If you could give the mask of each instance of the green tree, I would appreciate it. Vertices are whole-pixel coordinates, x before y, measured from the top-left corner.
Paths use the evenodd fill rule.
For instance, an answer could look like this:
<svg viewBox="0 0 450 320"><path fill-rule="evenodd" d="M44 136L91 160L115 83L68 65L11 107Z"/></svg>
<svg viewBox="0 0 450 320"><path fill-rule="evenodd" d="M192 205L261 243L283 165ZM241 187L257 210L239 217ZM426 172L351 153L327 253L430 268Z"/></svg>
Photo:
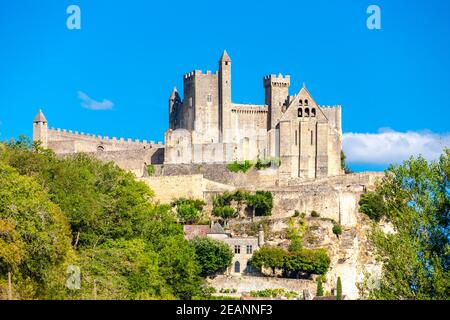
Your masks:
<svg viewBox="0 0 450 320"><path fill-rule="evenodd" d="M237 213L235 209L230 206L226 206L222 207L215 207L212 212L214 216L222 218L224 221L226 226L228 220L234 217L236 217Z"/></svg>
<svg viewBox="0 0 450 320"><path fill-rule="evenodd" d="M253 267L260 271L264 268L270 268L274 275L277 269L282 269L284 266L284 260L286 255L286 251L284 249L275 247L263 247L257 251L253 254L251 263Z"/></svg>
<svg viewBox="0 0 450 320"><path fill-rule="evenodd" d="M314 250L305 248L301 250L296 252L291 252L285 256L284 268L287 275L293 277L298 278L304 274L309 275L313 274L324 275L328 271L330 264L330 259L325 249L318 249Z"/></svg>
<svg viewBox="0 0 450 320"><path fill-rule="evenodd" d="M233 253L228 245L220 241L216 240L206 237L197 237L190 241L191 246L194 248L196 255L198 263L201 268L201 275L211 275L224 270L231 264Z"/></svg>
<svg viewBox="0 0 450 320"><path fill-rule="evenodd" d="M337 291L336 298L337 300L341 300L343 299L342 290L342 284L341 279L339 276L337 280L336 291Z"/></svg>
<svg viewBox="0 0 450 320"><path fill-rule="evenodd" d="M428 163L423 157L412 158L397 166L390 166L381 182L377 185L376 190L366 195L364 205L361 210L374 220L372 232L370 238L374 246L377 257L382 264L382 275L378 286L362 285L361 291L365 297L372 299L448 299L450 290L450 278L449 274L450 258L449 250L450 192L450 150L446 149L438 161ZM392 225L394 232L383 232L376 223L382 215Z"/></svg>
<svg viewBox="0 0 450 320"><path fill-rule="evenodd" d="M248 206L252 209L253 215L254 216L269 216L272 214L273 202L273 196L271 192L267 191L256 191L255 194L247 196L247 202Z"/></svg>
<svg viewBox="0 0 450 320"><path fill-rule="evenodd" d="M16 297L23 299L31 299L47 297L59 298L63 291L65 269L67 265L73 258L73 254L70 244L70 234L68 224L59 207L51 202L47 193L33 178L22 176L14 169L0 161L0 219L3 232L0 238L0 277L6 277L7 273L12 272L15 289Z"/></svg>
<svg viewBox="0 0 450 320"><path fill-rule="evenodd" d="M193 224L197 222L200 218L200 213L195 207L188 204L181 204L176 207L177 216L182 224Z"/></svg>
<svg viewBox="0 0 450 320"><path fill-rule="evenodd" d="M159 271L157 253L148 248L143 240L138 238L131 240L110 240L95 248L81 249L79 255L79 262L81 267L83 278L81 291L76 291L74 297L82 299L93 299L93 295L102 300L135 299L173 298L170 287L166 283Z"/></svg>

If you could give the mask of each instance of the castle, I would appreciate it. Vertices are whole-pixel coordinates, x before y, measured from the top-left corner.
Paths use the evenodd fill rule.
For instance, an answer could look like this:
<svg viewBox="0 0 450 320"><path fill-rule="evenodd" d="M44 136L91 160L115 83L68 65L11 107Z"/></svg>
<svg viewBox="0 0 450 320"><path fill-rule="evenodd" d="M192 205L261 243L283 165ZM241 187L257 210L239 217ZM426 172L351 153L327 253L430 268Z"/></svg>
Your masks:
<svg viewBox="0 0 450 320"><path fill-rule="evenodd" d="M247 191L266 190L273 195L272 215L268 221L266 235L261 230L250 235L249 221L238 219L229 222L227 233L216 226L185 226L185 235L202 235L225 241L235 253L231 266L226 275L215 277L210 284L218 290L225 288L236 288L238 293L254 290L284 288L288 290L301 291L306 288L312 293L316 287L315 281L251 276L252 270L248 262L253 252L265 244L269 246L287 246L289 242L285 237L291 218L304 212L309 226L303 242L306 248L327 248L331 261L325 288L330 291L341 276L345 295L355 299L359 297L357 284L363 280L366 271L377 273L379 268L370 251L364 219L359 212L360 195L373 187L383 174L370 172L345 174L341 168L342 135L340 106L328 107L318 105L304 85L296 95L289 95L290 76L272 75L264 77L265 105L250 105L233 103L231 97L231 59L225 51L220 59L217 73L194 71L185 75L183 99L175 88L169 98L169 125L165 135L165 143L102 136L62 129L49 128L44 114L40 111L33 121L33 139L61 156L84 152L106 162L112 161L123 169L131 171L155 192L154 200L164 204L180 197L202 199L206 202L205 212L211 212L215 195L242 189ZM272 159L279 158L281 166L259 170L256 166L244 174L230 171L226 164L236 161ZM333 233L334 222L343 227L343 234L338 237ZM320 218L311 217L313 211L320 214ZM153 173L148 172L152 164Z"/></svg>
<svg viewBox="0 0 450 320"><path fill-rule="evenodd" d="M289 95L290 76L272 75L264 77L265 105L241 104L233 103L231 97L231 73L232 61L225 50L219 61L218 71L214 73L197 70L184 75L184 95L183 100L175 87L169 99L169 128L165 134L165 144L127 139L104 137L58 129L50 129L43 113L39 112L33 123L33 139L60 154L68 154L80 152L96 153L101 159L114 161L120 166L141 175L147 164L196 164L229 163L235 161L266 159L279 159L281 164L278 171L280 178L300 178L311 179L342 174L340 161L342 145L341 106L329 107L319 106L312 97L305 86L295 95Z"/></svg>

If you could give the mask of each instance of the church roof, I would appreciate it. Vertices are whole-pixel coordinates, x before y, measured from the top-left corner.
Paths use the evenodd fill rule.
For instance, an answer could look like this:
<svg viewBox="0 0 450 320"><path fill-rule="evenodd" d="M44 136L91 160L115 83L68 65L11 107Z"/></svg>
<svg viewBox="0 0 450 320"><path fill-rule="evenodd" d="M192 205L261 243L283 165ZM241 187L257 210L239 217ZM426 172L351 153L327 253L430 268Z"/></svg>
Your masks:
<svg viewBox="0 0 450 320"><path fill-rule="evenodd" d="M44 115L41 110L40 110L36 116L35 117L33 121L34 122L47 122L47 121Z"/></svg>
<svg viewBox="0 0 450 320"><path fill-rule="evenodd" d="M226 61L231 62L231 59L227 53L227 52L225 49L220 59L220 61Z"/></svg>

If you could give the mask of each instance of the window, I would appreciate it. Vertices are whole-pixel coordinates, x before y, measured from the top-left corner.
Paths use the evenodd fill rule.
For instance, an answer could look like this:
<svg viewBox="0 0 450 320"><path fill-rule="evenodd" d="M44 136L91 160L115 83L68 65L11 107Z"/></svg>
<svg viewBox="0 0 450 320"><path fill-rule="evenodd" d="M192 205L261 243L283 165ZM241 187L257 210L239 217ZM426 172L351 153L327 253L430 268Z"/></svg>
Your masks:
<svg viewBox="0 0 450 320"><path fill-rule="evenodd" d="M305 117L309 117L310 116L310 112L309 108L305 108Z"/></svg>
<svg viewBox="0 0 450 320"><path fill-rule="evenodd" d="M313 108L311 110L311 115L312 117L316 117L316 110L317 109Z"/></svg>
<svg viewBox="0 0 450 320"><path fill-rule="evenodd" d="M300 99L299 102L299 106L303 106L303 100Z"/></svg>
<svg viewBox="0 0 450 320"><path fill-rule="evenodd" d="M212 102L212 96L213 95L209 94L207 96L207 102Z"/></svg>
<svg viewBox="0 0 450 320"><path fill-rule="evenodd" d="M104 151L104 147L100 145L97 147L97 152L103 152Z"/></svg>
<svg viewBox="0 0 450 320"><path fill-rule="evenodd" d="M236 273L240 273L240 265L239 261L236 261L234 265L234 272Z"/></svg>
<svg viewBox="0 0 450 320"><path fill-rule="evenodd" d="M252 245L247 245L246 248L246 253L248 254L252 254L253 250L252 249Z"/></svg>
<svg viewBox="0 0 450 320"><path fill-rule="evenodd" d="M312 129L310 133L311 137L311 145L313 145L313 133Z"/></svg>
<svg viewBox="0 0 450 320"><path fill-rule="evenodd" d="M240 245L235 245L235 254L240 254Z"/></svg>
<svg viewBox="0 0 450 320"><path fill-rule="evenodd" d="M306 107L307 105L308 107L308 103L309 103L307 99L306 98L304 102Z"/></svg>
<svg viewBox="0 0 450 320"><path fill-rule="evenodd" d="M189 101L188 99L189 103L189 107L192 107L193 105L193 101L192 97L189 97Z"/></svg>
<svg viewBox="0 0 450 320"><path fill-rule="evenodd" d="M298 117L302 117L303 113L302 108L298 108Z"/></svg>
<svg viewBox="0 0 450 320"><path fill-rule="evenodd" d="M247 273L252 273L253 271L253 269L250 261L247 261L246 270Z"/></svg>

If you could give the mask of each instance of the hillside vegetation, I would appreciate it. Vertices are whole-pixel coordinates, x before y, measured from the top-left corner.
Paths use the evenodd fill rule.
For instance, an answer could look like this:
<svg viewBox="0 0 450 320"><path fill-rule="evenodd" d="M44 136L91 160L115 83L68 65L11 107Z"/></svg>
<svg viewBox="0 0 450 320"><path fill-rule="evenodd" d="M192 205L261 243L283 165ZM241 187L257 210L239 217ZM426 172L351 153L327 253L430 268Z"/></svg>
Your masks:
<svg viewBox="0 0 450 320"><path fill-rule="evenodd" d="M0 295L5 295L8 287L8 275L12 276L12 299L175 299L189 299L203 295L203 279L200 275L202 270L197 260L194 247L184 240L182 227L177 221L169 206L158 205L152 202L153 193L144 183L136 181L133 175L112 164L106 164L82 154L62 159L57 158L54 153L34 145L24 136L17 141L0 144ZM65 285L68 278L67 270L70 265L79 267L82 274L80 290L71 290Z"/></svg>

